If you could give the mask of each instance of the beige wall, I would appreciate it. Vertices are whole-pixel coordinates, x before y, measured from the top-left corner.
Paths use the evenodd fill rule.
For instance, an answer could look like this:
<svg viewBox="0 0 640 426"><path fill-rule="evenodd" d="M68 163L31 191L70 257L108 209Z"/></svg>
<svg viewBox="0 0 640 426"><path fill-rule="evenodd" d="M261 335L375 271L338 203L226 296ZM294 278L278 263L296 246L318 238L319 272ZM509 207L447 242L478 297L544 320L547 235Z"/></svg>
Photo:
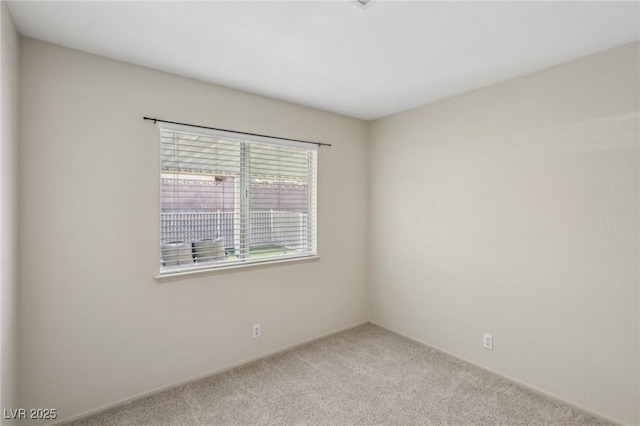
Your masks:
<svg viewBox="0 0 640 426"><path fill-rule="evenodd" d="M102 58L29 39L21 39L20 261L20 406L57 408L65 419L368 320L420 340L620 422L639 423L639 349L638 232L639 44L629 45L370 123L256 96ZM333 143L333 147L319 151L319 261L213 275L159 284L153 278L157 268L158 178L157 131L142 115ZM5 13L3 8L3 151L6 131L17 118L4 113L5 103L16 105L5 93ZM3 204L16 195L5 191L5 173L15 185L15 170L8 173L2 153ZM3 212L3 319L16 310L5 310L5 216ZM482 332L494 334L494 352L481 349ZM252 340L250 326L261 321L264 336ZM15 156L15 127L9 138ZM5 367L5 335L3 327L3 375Z"/></svg>
<svg viewBox="0 0 640 426"><path fill-rule="evenodd" d="M256 96L75 51L30 39L21 40L21 195L20 252L21 302L20 306L21 404L26 407L56 407L64 418L220 369L227 366L366 321L367 122ZM143 115L246 131L333 143L333 147L319 151L319 261L234 272L164 283L154 281L158 265L158 192L159 136L154 124L142 120ZM251 338L252 323L262 323L262 338Z"/></svg>
<svg viewBox="0 0 640 426"><path fill-rule="evenodd" d="M0 409L11 408L18 408L17 395L17 295L18 289L17 268L17 192L18 118L18 68L19 40L10 14L4 1L0 1L1 32L0 37L1 52L0 91L0 108L1 126L0 145L0 313L1 334L0 369Z"/></svg>
<svg viewBox="0 0 640 426"><path fill-rule="evenodd" d="M620 422L640 424L638 239L639 219L638 155L639 127L639 43L634 43L543 71L382 119L372 123L370 159L370 318L374 322L437 347ZM482 332L494 335L494 351L482 349Z"/></svg>

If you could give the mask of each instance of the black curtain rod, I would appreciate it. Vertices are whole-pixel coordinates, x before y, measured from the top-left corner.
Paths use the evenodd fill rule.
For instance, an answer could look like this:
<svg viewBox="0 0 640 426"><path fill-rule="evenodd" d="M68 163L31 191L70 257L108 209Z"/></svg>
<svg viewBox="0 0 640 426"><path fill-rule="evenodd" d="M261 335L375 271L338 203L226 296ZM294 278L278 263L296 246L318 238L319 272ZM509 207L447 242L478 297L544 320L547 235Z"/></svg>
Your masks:
<svg viewBox="0 0 640 426"><path fill-rule="evenodd" d="M253 133L243 132L225 129L216 128L199 125L190 124L164 120L160 119L147 117L143 117L144 120L149 120L155 122L153 123L160 122L181 125L198 128L221 131L244 135L270 138L288 141L304 143L311 144L319 146L333 146L327 143L313 142L301 140L272 136Z"/></svg>

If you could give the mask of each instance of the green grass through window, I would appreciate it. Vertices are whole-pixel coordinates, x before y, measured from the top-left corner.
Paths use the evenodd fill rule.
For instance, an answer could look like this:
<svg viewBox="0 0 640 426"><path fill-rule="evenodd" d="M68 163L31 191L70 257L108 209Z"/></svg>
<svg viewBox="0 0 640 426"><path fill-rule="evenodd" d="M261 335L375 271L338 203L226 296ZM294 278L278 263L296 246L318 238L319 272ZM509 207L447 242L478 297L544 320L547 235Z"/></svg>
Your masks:
<svg viewBox="0 0 640 426"><path fill-rule="evenodd" d="M282 246L274 245L263 245L261 246L255 246L250 248L250 258L273 256L296 253L296 251ZM236 258L234 251L234 248L226 248L227 260L235 260Z"/></svg>

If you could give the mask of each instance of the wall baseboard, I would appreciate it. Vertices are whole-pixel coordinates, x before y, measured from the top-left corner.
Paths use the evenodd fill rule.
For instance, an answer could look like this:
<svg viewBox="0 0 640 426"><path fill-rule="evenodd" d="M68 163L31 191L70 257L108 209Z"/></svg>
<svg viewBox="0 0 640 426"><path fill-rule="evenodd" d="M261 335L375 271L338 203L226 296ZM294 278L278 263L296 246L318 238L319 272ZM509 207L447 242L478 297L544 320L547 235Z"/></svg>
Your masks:
<svg viewBox="0 0 640 426"><path fill-rule="evenodd" d="M430 348L435 350L441 353L478 368L531 391L542 396L556 401L592 416L605 422L620 426L624 425L624 423L604 415L567 400L529 384L481 365L443 349L425 342L421 340L397 331L388 327L382 325L373 321L369 321L369 323L388 331Z"/></svg>
<svg viewBox="0 0 640 426"><path fill-rule="evenodd" d="M234 363L207 373L165 386L137 395L119 400L115 402L68 417L48 424L48 426L56 426L80 420L123 405L139 400L203 379L267 358L285 353L312 342L325 338L359 327L368 323L368 321L362 321L353 325L326 333L320 335L294 344Z"/></svg>

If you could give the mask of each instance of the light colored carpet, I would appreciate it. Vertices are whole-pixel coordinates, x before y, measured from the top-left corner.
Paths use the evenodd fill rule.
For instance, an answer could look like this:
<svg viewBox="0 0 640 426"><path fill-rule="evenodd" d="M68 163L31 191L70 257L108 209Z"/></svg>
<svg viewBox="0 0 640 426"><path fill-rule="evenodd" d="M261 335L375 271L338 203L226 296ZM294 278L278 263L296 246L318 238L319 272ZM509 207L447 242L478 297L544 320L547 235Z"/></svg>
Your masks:
<svg viewBox="0 0 640 426"><path fill-rule="evenodd" d="M586 414L539 395L475 367L373 325L368 324L232 370L109 410L74 423L74 425L271 425L275 424L298 425L527 425L600 425L604 423Z"/></svg>

